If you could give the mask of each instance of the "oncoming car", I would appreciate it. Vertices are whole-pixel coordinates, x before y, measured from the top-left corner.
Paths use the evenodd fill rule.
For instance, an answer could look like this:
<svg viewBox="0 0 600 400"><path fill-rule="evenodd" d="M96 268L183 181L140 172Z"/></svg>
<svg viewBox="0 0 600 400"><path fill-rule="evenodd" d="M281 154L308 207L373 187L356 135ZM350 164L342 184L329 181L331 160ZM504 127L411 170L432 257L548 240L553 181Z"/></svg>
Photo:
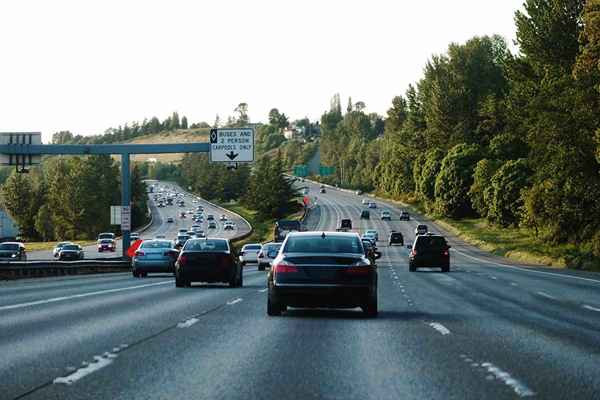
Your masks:
<svg viewBox="0 0 600 400"><path fill-rule="evenodd" d="M288 307L307 307L350 308L361 307L366 316L375 317L378 313L377 284L378 278L376 265L369 257L357 233L345 232L293 232L288 235L277 256L272 263L272 267L268 274L268 286L267 315L277 316L286 311Z"/></svg>
<svg viewBox="0 0 600 400"><path fill-rule="evenodd" d="M116 250L116 243L114 239L103 239L99 241L98 246L98 252L108 251L115 252Z"/></svg>
<svg viewBox="0 0 600 400"><path fill-rule="evenodd" d="M22 243L18 242L5 242L0 244L0 258L12 260L17 261L26 261L27 257L25 247Z"/></svg>
<svg viewBox="0 0 600 400"><path fill-rule="evenodd" d="M282 243L271 242L269 243L263 244L259 252L257 257L258 261L258 270L265 270L266 267L270 267L273 260L277 255L278 252L281 247Z"/></svg>

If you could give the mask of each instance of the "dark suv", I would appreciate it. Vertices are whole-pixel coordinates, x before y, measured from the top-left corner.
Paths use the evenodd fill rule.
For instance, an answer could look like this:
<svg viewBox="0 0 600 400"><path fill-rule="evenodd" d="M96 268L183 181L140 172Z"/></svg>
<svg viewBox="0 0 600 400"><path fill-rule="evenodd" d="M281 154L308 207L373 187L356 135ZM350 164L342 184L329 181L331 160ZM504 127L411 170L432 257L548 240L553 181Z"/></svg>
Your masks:
<svg viewBox="0 0 600 400"><path fill-rule="evenodd" d="M409 257L409 271L412 272L416 271L419 267L440 267L443 272L449 272L450 268L450 261L449 250L451 246L449 245L444 237L440 235L428 234L417 236L411 250Z"/></svg>
<svg viewBox="0 0 600 400"><path fill-rule="evenodd" d="M388 244L389 242L389 246L391 246L395 244L399 244L399 245L403 246L404 244L403 236L401 232L393 231L390 234Z"/></svg>
<svg viewBox="0 0 600 400"><path fill-rule="evenodd" d="M363 210L361 213L360 218L363 219L370 219L370 214L369 210Z"/></svg>

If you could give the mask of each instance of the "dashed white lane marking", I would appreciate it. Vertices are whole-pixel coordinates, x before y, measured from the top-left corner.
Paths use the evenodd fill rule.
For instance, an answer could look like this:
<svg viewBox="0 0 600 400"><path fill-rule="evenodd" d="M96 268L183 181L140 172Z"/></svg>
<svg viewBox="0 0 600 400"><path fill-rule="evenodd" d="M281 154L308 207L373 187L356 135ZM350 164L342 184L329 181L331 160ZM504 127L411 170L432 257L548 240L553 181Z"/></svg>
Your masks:
<svg viewBox="0 0 600 400"><path fill-rule="evenodd" d="M83 367L75 370L75 371L68 375L63 377L58 377L53 380L53 384L63 384L70 385L74 383L88 375L93 373L109 365L113 362L113 359L117 357L117 354L105 352L102 356L94 356L94 362L88 363L86 362L82 363Z"/></svg>
<svg viewBox="0 0 600 400"><path fill-rule="evenodd" d="M110 289L91 292L83 293L75 295L59 297L23 303L4 306L0 306L0 311L16 309L32 306L45 304L68 300L98 295L102 294L113 293L137 289L142 288L162 285L169 284L173 284L172 280L164 281L148 284L139 285L120 288Z"/></svg>
<svg viewBox="0 0 600 400"><path fill-rule="evenodd" d="M199 318L193 317L177 324L177 328L188 328L192 326L198 322L199 320Z"/></svg>
<svg viewBox="0 0 600 400"><path fill-rule="evenodd" d="M511 388L516 394L522 397L534 396L536 394L524 384L512 377L509 373L502 370L498 367L489 362L485 362L480 365L484 368L496 378L500 380L505 384Z"/></svg>
<svg viewBox="0 0 600 400"><path fill-rule="evenodd" d="M516 287L518 287L518 284L514 282L511 282L510 285Z"/></svg>
<svg viewBox="0 0 600 400"><path fill-rule="evenodd" d="M494 276L490 276L491 279L493 280L497 280L498 278Z"/></svg>
<svg viewBox="0 0 600 400"><path fill-rule="evenodd" d="M264 293L265 292L269 289L267 288L262 289L258 290L258 292Z"/></svg>
<svg viewBox="0 0 600 400"><path fill-rule="evenodd" d="M597 312L600 312L600 308L595 307L587 305L582 305L583 308L589 310Z"/></svg>
<svg viewBox="0 0 600 400"><path fill-rule="evenodd" d="M536 293L541 296L547 298L551 299L556 300L556 297L553 296L547 293L541 291L537 291Z"/></svg>
<svg viewBox="0 0 600 400"><path fill-rule="evenodd" d="M242 301L244 300L241 298L237 298L233 300L227 302L227 305L233 305Z"/></svg>
<svg viewBox="0 0 600 400"><path fill-rule="evenodd" d="M448 335L452 332L440 323L432 322L428 324L430 326L443 335Z"/></svg>

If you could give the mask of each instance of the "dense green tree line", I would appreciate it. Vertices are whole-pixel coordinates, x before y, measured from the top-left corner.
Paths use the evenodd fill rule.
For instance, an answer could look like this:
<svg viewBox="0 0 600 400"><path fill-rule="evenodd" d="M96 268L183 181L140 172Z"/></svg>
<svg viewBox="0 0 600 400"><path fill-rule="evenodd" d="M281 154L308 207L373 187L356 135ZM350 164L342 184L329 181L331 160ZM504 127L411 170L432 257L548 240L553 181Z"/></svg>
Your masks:
<svg viewBox="0 0 600 400"><path fill-rule="evenodd" d="M44 159L41 168L33 168L29 174L12 173L0 189L3 206L21 228L21 233L25 238L34 240L93 239L101 231L114 231L117 227L110 225L110 205L120 205L120 174L118 165L110 156L88 156L86 157L53 157ZM132 173L132 221L135 227L143 225L148 220L146 187L137 168L134 167Z"/></svg>
<svg viewBox="0 0 600 400"><path fill-rule="evenodd" d="M374 189L383 194L420 201L432 214L455 218L480 216L499 226L530 226L540 236L551 242L590 243L596 256L600 256L600 48L600 0L527 0L515 17L520 54L512 54L503 38L496 36L475 37L463 44L451 44L445 54L433 56L425 66L423 79L409 87L404 96L394 98L381 133L378 117L365 114L360 106L350 104L342 114L339 96L333 98L330 110L321 117L321 145L322 163L336 166L336 175L329 180L352 188Z"/></svg>

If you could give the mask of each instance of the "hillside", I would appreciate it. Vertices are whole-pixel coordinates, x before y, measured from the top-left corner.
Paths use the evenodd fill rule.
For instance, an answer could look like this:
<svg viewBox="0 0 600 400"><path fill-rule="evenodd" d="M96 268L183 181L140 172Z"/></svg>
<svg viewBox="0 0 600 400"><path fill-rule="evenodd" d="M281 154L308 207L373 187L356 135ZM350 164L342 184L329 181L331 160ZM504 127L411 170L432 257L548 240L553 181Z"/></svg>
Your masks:
<svg viewBox="0 0 600 400"><path fill-rule="evenodd" d="M209 128L199 128L197 129L179 129L174 131L162 132L160 133L141 136L127 142L127 143L140 144L157 144L180 143L208 142ZM154 158L159 161L164 162L175 162L180 161L182 154L180 153L175 153L171 154L143 154L132 156L132 159L136 161L144 161L150 158Z"/></svg>

